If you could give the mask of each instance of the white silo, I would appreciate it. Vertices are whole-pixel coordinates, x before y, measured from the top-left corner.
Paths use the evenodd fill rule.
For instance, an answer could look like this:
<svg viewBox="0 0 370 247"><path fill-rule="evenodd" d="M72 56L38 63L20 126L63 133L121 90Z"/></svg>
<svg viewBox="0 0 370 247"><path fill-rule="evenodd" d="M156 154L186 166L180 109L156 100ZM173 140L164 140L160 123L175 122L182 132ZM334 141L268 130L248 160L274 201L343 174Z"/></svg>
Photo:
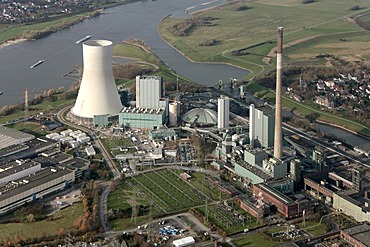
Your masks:
<svg viewBox="0 0 370 247"><path fill-rule="evenodd" d="M219 97L218 100L218 128L228 128L229 126L229 103L230 105L229 99L228 97L221 95L220 99Z"/></svg>
<svg viewBox="0 0 370 247"><path fill-rule="evenodd" d="M177 126L178 122L179 110L179 103L175 102L169 104L169 126Z"/></svg>
<svg viewBox="0 0 370 247"><path fill-rule="evenodd" d="M88 122L92 122L95 115L105 115L116 116L122 108L122 106L113 75L112 68L112 42L108 40L93 40L83 43L83 74L77 98L74 106L71 111L73 117L81 121Z"/></svg>

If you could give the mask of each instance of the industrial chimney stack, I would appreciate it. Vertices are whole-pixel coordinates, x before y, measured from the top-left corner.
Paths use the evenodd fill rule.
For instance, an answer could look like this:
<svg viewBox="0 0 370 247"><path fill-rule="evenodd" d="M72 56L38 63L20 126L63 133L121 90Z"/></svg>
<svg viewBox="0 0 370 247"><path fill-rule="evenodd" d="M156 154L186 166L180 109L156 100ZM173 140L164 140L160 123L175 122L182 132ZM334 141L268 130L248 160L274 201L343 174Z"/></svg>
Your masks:
<svg viewBox="0 0 370 247"><path fill-rule="evenodd" d="M277 59L276 82L276 103L275 122L275 126L274 147L274 157L278 159L282 158L282 91L281 93L282 87L282 62L283 40L283 27L278 27L277 32L278 30L277 37Z"/></svg>

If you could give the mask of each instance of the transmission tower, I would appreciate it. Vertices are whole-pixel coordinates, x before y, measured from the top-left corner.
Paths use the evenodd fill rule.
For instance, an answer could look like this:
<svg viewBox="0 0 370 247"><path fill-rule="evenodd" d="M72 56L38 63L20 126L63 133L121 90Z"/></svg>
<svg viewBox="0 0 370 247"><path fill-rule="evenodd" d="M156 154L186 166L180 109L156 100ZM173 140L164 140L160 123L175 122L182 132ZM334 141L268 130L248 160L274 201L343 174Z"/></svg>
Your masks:
<svg viewBox="0 0 370 247"><path fill-rule="evenodd" d="M138 192L134 191L134 197L132 199L132 204L131 202L132 208L132 212L131 216L130 223L134 222L136 225L137 221L137 216L138 214L137 209L136 194Z"/></svg>

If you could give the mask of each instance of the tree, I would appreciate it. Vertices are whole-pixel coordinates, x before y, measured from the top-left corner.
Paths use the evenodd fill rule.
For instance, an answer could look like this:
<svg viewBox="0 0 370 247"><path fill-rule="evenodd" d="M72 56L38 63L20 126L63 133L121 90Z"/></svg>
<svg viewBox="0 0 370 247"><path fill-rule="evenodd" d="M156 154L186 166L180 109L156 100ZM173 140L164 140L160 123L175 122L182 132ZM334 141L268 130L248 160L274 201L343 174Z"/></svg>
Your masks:
<svg viewBox="0 0 370 247"><path fill-rule="evenodd" d="M30 213L29 215L28 213L27 220L29 222L33 222L34 220L34 215Z"/></svg>

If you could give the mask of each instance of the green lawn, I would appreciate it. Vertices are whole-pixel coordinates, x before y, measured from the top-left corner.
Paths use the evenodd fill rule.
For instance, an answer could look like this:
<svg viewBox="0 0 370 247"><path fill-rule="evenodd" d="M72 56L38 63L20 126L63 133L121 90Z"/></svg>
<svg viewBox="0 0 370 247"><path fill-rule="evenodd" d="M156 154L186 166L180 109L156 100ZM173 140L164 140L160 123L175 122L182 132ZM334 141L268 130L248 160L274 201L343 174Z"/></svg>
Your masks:
<svg viewBox="0 0 370 247"><path fill-rule="evenodd" d="M225 62L250 69L254 72L249 77L260 76L272 68L262 60L276 44L276 26L284 26L284 41L291 46L285 49L285 62L291 64L298 63L316 63L315 56L325 50L329 52L340 52L340 55L353 57L358 56L365 58L370 55L369 43L370 34L346 18L368 10L352 11L348 10L354 5L350 1L342 0L336 0L318 1L312 4L303 4L299 1L276 1L256 0L258 1L230 3L214 9L198 13L194 16L210 16L215 18L209 25L192 27L187 36L177 36L169 31L173 25L182 21L182 19L166 18L160 23L159 28L160 35L168 42L193 60L200 62ZM219 45L209 46L198 46L199 42L209 39L219 40ZM232 56L231 51L242 49L247 53L241 56ZM367 0L358 0L355 5L368 6ZM249 6L247 10L239 11L235 10L241 6ZM346 42L342 41L345 36ZM310 40L305 42L305 38Z"/></svg>
<svg viewBox="0 0 370 247"><path fill-rule="evenodd" d="M236 245L242 247L266 247L272 247L276 245L281 244L281 242L266 240L260 237L257 233L252 233L254 234L249 234L242 237L232 242Z"/></svg>
<svg viewBox="0 0 370 247"><path fill-rule="evenodd" d="M305 226L302 226L302 223L298 224L298 226L308 232L314 236L318 236L326 233L327 231L328 233L328 229L326 225L322 223L321 222L321 225L319 221L306 221L305 224Z"/></svg>
<svg viewBox="0 0 370 247"><path fill-rule="evenodd" d="M54 214L55 220L51 221L45 220L29 223L16 223L0 224L0 237L8 237L12 239L13 236L17 234L23 237L27 238L31 237L40 236L44 233L47 235L58 234L61 228L65 228L65 233L67 233L71 230L75 230L73 227L73 222L79 218L83 213L82 203L76 203L69 207L57 212Z"/></svg>
<svg viewBox="0 0 370 247"><path fill-rule="evenodd" d="M114 156L119 154L132 153L136 151L136 150L134 147L134 143L129 138L113 136L114 137L106 137L101 139L101 141L108 151ZM127 151L120 151L120 148L126 148L129 150Z"/></svg>

